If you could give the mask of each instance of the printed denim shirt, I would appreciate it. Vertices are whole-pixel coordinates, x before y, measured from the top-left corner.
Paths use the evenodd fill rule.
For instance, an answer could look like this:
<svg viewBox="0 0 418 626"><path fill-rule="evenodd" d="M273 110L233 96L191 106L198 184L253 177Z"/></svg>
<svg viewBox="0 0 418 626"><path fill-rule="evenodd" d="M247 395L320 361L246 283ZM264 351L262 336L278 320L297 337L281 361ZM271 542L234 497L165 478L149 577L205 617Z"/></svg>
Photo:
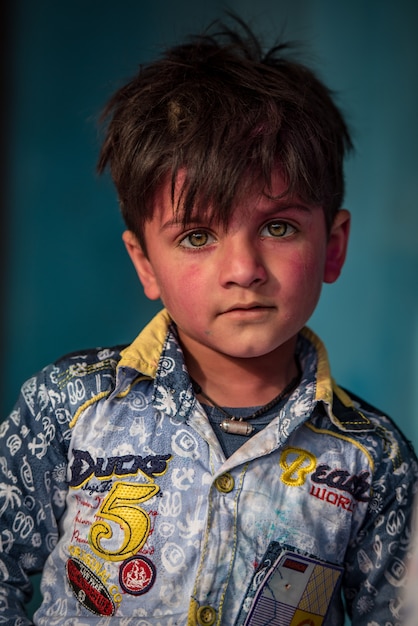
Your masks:
<svg viewBox="0 0 418 626"><path fill-rule="evenodd" d="M127 349L102 349L66 356L25 383L14 411L0 427L0 623L28 625L22 605L30 593L29 574L43 570L42 584L43 602L33 621L39 625L191 626L209 624L240 626L274 622L274 615L281 614L280 624L312 623L333 626L344 623L342 592L355 626L400 625L402 618L402 599L410 537L410 516L418 468L413 451L391 421L336 386L331 379L326 353L319 339L307 328L299 335L297 351L303 372L302 381L274 420L227 459L194 393L173 324L163 310Z"/></svg>

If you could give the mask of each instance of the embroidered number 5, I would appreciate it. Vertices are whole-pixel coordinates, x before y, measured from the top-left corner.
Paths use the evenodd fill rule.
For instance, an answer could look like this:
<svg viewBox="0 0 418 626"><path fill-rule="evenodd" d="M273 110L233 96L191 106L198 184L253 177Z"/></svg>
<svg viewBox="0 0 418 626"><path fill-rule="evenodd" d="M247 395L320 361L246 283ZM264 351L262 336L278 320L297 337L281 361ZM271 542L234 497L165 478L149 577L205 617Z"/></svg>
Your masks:
<svg viewBox="0 0 418 626"><path fill-rule="evenodd" d="M154 484L141 484L117 482L112 489L104 500L97 515L114 522L123 530L123 538L122 545L117 549L113 550L107 549L102 544L102 540L109 540L114 536L111 526L107 522L97 521L92 524L90 532L90 544L95 553L108 560L115 561L123 560L137 553L144 544L148 536L150 528L150 516L137 504L147 501L159 491L159 487Z"/></svg>

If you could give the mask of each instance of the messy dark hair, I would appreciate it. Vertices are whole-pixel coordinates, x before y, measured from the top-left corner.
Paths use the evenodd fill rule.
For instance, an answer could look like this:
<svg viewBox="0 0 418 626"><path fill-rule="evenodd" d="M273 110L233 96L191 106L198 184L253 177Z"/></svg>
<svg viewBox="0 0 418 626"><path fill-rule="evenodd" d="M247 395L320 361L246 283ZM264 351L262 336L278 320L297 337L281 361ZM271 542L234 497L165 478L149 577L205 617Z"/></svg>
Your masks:
<svg viewBox="0 0 418 626"><path fill-rule="evenodd" d="M102 121L108 124L97 168L101 172L109 165L118 194L123 217L128 228L133 231L145 251L144 224L153 217L155 193L163 181L171 179L173 208L179 210L185 223L200 217L200 213L210 211L211 219L227 224L236 201L256 185L268 195L272 172L277 166L285 178L288 194L298 194L303 200L323 208L328 229L341 205L344 193L343 158L352 145L346 123L330 92L309 68L288 56L292 45L278 44L265 53L259 40L244 23L239 22L239 28L232 30L220 24L218 30L191 37L186 43L167 50L162 58L140 68L136 76L113 95L103 112ZM176 183L180 170L185 172L178 200L174 205Z"/></svg>

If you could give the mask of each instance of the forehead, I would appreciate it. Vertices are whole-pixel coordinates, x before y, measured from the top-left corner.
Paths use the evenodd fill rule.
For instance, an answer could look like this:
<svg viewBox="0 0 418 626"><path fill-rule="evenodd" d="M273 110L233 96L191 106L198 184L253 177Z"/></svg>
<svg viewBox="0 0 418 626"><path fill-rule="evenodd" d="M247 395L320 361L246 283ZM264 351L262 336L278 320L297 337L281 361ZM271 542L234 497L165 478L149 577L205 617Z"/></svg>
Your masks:
<svg viewBox="0 0 418 626"><path fill-rule="evenodd" d="M186 224L204 221L214 223L222 223L225 227L237 216L244 217L260 211L267 211L288 204L292 201L302 202L297 196L290 197L287 193L288 188L280 169L275 169L268 184L262 183L260 175L249 175L231 202L227 204L222 202L222 192L219 201L199 193L195 194L192 206L187 207L189 186L186 172L181 169L174 181L168 174L156 190L153 199L153 209L150 221L165 222L169 220L173 222Z"/></svg>

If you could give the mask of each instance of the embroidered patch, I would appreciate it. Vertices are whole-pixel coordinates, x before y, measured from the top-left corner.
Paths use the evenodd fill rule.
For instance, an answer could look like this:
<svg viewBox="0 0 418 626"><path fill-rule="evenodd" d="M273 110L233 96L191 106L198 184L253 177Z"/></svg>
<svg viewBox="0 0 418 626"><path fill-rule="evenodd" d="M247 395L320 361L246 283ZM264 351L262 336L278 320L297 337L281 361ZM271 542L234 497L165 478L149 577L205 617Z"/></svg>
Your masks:
<svg viewBox="0 0 418 626"><path fill-rule="evenodd" d="M90 611L97 615L110 616L114 616L116 608L110 593L99 578L87 567L79 560L71 557L67 562L66 568L68 580L72 590L80 604Z"/></svg>
<svg viewBox="0 0 418 626"><path fill-rule="evenodd" d="M362 471L358 474L351 474L347 470L339 468L332 468L326 464L322 464L317 467L315 472L311 475L311 481L317 484L322 484L329 488L347 493L356 500L362 502L368 502L370 498L371 483L369 480L370 476L370 472L366 471Z"/></svg>
<svg viewBox="0 0 418 626"><path fill-rule="evenodd" d="M123 562L120 567L119 578L120 586L126 593L134 595L141 595L149 591L155 582L156 574L156 570L154 564L147 558L139 555L130 558Z"/></svg>
<svg viewBox="0 0 418 626"><path fill-rule="evenodd" d="M98 512L97 519L91 526L88 543L97 556L112 561L123 561L127 558L136 555L145 543L151 531L151 519L149 514L138 505L148 500L159 492L159 487L153 483L146 484L140 483L115 483L103 502ZM114 550L113 539L116 535L115 543L118 547ZM117 533L117 526L121 532ZM110 520L111 524L104 520Z"/></svg>
<svg viewBox="0 0 418 626"><path fill-rule="evenodd" d="M150 455L143 457L139 455L126 454L126 455L93 458L88 451L75 449L73 452L73 458L70 466L71 476L69 483L70 487L75 488L85 483L94 477L100 480L110 479L115 476L119 477L128 476L136 476L139 472L151 479L157 476L164 474L167 470L168 463L171 458L171 454L159 455Z"/></svg>
<svg viewBox="0 0 418 626"><path fill-rule="evenodd" d="M336 493L325 488L321 488L316 486L312 484L310 490L309 495L328 503L329 504L338 507L347 511L353 513L356 507L356 503L351 498L344 495Z"/></svg>
<svg viewBox="0 0 418 626"><path fill-rule="evenodd" d="M303 555L289 548L285 548L274 542L270 546L247 592L247 596L236 622L236 626L259 626L266 624L278 626L320 626L324 621L339 585L343 569L336 565Z"/></svg>
<svg viewBox="0 0 418 626"><path fill-rule="evenodd" d="M280 478L284 484L294 487L303 485L307 475L315 470L316 466L316 459L313 454L303 449L294 447L288 447L282 453L280 459L280 467L282 468L283 472Z"/></svg>

